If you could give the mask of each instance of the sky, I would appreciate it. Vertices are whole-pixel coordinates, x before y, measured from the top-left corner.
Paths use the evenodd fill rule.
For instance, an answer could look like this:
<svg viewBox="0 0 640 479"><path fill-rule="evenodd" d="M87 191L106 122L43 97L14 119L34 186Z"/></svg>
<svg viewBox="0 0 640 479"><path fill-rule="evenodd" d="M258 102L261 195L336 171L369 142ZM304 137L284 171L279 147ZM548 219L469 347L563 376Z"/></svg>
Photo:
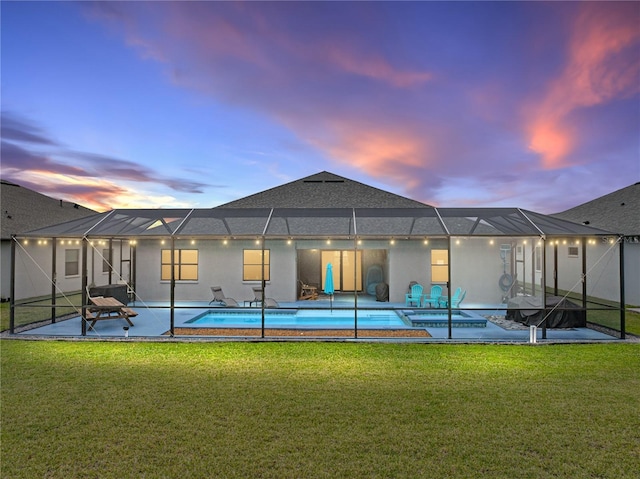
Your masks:
<svg viewBox="0 0 640 479"><path fill-rule="evenodd" d="M1 178L102 212L114 208L211 208L324 170L438 207L517 207L544 213L559 212L640 181L640 2L168 2L1 2Z"/></svg>

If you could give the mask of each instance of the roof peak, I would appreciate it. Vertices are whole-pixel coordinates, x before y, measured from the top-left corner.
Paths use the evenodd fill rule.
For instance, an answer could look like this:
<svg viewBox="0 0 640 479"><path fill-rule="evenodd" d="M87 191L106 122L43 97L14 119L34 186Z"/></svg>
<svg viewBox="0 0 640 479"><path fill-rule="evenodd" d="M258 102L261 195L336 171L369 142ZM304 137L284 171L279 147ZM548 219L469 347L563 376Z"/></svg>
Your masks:
<svg viewBox="0 0 640 479"><path fill-rule="evenodd" d="M219 206L220 207L245 208L267 207L278 208L338 208L342 207L353 208L430 208L431 206L409 198L374 187L327 171L322 171L287 183Z"/></svg>

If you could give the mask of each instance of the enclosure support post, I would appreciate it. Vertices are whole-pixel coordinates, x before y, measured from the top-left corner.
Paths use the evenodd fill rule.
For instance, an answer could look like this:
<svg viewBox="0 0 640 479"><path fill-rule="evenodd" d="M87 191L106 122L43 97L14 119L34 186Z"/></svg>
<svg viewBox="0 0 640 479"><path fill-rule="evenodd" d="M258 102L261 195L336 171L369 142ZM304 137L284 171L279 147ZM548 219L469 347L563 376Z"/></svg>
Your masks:
<svg viewBox="0 0 640 479"><path fill-rule="evenodd" d="M532 286L531 295L534 296L536 295L536 245L534 240L532 238L531 253L531 280Z"/></svg>
<svg viewBox="0 0 640 479"><path fill-rule="evenodd" d="M357 340L358 336L358 306L357 273L358 269L357 268L358 261L357 260L358 256L357 255L358 251L357 244L357 238L354 234L354 336ZM355 218L355 212L354 215ZM355 219L354 222L355 225Z"/></svg>
<svg viewBox="0 0 640 479"><path fill-rule="evenodd" d="M51 312L51 317L52 323L56 323L56 296L57 286L56 247L57 239L52 237L52 254L51 277L51 305L52 303Z"/></svg>
<svg viewBox="0 0 640 479"><path fill-rule="evenodd" d="M113 284L112 271L113 273L113 238L109 238L108 249L108 257L107 259L109 264L108 269L108 284Z"/></svg>
<svg viewBox="0 0 640 479"><path fill-rule="evenodd" d="M452 260L451 251L451 236L447 236L447 248L448 252L447 271L448 269L446 285L447 283L448 307L448 339L452 339L452 320L451 297L451 264Z"/></svg>
<svg viewBox="0 0 640 479"><path fill-rule="evenodd" d="M261 293L262 297L261 306L261 338L265 338L265 288L266 284L265 273L265 236L263 235L261 239Z"/></svg>
<svg viewBox="0 0 640 479"><path fill-rule="evenodd" d="M17 239L12 235L11 246L11 272L10 295L10 318L9 325L10 333L14 335L15 323L15 296L16 264L16 249L15 247Z"/></svg>
<svg viewBox="0 0 640 479"><path fill-rule="evenodd" d="M584 311L585 321L587 317L587 257L587 246L586 248L587 238L581 238L582 246L582 306Z"/></svg>
<svg viewBox="0 0 640 479"><path fill-rule="evenodd" d="M542 275L542 292L541 290L542 298L542 303L545 316L546 314L546 309L547 303L546 298L547 294L546 290L547 290L546 282L547 268L546 240L546 238L542 238L542 266L543 270ZM542 334L543 339L546 339L546 319L542 325ZM555 266L554 264L554 277L555 275Z"/></svg>
<svg viewBox="0 0 640 479"><path fill-rule="evenodd" d="M620 338L622 339L626 339L626 319L625 300L626 302L625 293L625 282L624 259L624 237L621 235L619 243L619 260L620 268L619 266L620 278L620 331L621 329Z"/></svg>
<svg viewBox="0 0 640 479"><path fill-rule="evenodd" d="M175 332L174 329L175 297L175 238L173 235L171 238L171 259L170 292L170 336L173 337ZM132 264L133 267L133 261Z"/></svg>
<svg viewBox="0 0 640 479"><path fill-rule="evenodd" d="M135 292L136 291L137 273L137 249L135 245L130 248L130 281L129 281L131 289ZM174 250L172 246L172 256ZM174 279L174 287L175 285L175 277Z"/></svg>
<svg viewBox="0 0 640 479"><path fill-rule="evenodd" d="M82 245L81 288L82 286L81 297L82 304L81 311L81 326L82 324L81 332L82 336L86 336L87 332L87 322L86 320L87 310L86 306L88 301L88 293L87 289L88 283L87 258L87 246L88 240L85 235L82 241Z"/></svg>
<svg viewBox="0 0 640 479"><path fill-rule="evenodd" d="M558 246L557 239L554 245L554 253L553 257L554 263L553 271L554 283L554 295L557 296L558 294Z"/></svg>

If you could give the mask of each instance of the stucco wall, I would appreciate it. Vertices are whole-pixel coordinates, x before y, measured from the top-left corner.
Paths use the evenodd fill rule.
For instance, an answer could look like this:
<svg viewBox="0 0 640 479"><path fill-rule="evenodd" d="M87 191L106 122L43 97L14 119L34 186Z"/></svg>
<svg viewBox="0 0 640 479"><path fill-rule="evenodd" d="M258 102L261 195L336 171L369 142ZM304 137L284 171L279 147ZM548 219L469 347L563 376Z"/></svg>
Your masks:
<svg viewBox="0 0 640 479"><path fill-rule="evenodd" d="M52 274L52 241L48 239L47 244L38 244L38 240L30 240L26 245L23 240L16 250L16 300L50 295L52 286L51 280ZM66 239L63 245L60 240L56 245L56 287L59 292L72 292L81 290L82 284L81 276L82 266L82 241L72 240L70 245ZM102 272L102 249L108 249L107 245L97 245L87 247L87 260L88 284L104 285L109 283L109 272ZM79 274L69 276L65 275L65 252L69 249L78 250L79 266ZM120 279L120 273L119 269L121 253L118 243L113 247L113 258L111 263L114 267L111 276L111 283L117 283ZM129 251L127 246L122 252L124 257L128 257Z"/></svg>
<svg viewBox="0 0 640 479"><path fill-rule="evenodd" d="M175 249L197 249L199 253L198 281L176 281L175 297L177 301L211 300L210 286L221 286L226 296L241 301L253 299L252 287L261 285L259 281L243 281L243 249L260 249L261 246L252 241L236 240L226 243L217 240L203 241L192 244L188 241L176 241ZM146 300L153 301L168 300L170 296L170 281L160 281L161 249L170 246L160 246L157 240L138 241L137 252L138 269L136 276L136 290L138 295ZM297 293L296 280L295 247L283 241L269 241L264 247L270 251L271 277L266 286L266 295L279 301L294 301Z"/></svg>
<svg viewBox="0 0 640 479"><path fill-rule="evenodd" d="M587 244L587 261L586 265L587 275L587 295L612 301L620 301L620 292L619 246L600 242L596 244ZM568 246L561 243L558 246L558 269L557 273L559 289L578 293L582 292L581 278L582 274L582 245L578 249L578 257L568 257ZM547 245L547 287L553 287L554 283L553 271L554 245ZM630 285L626 285L625 291L629 290ZM626 298L627 304L630 298ZM631 265L627 260L626 264ZM627 252L625 247L625 257Z"/></svg>

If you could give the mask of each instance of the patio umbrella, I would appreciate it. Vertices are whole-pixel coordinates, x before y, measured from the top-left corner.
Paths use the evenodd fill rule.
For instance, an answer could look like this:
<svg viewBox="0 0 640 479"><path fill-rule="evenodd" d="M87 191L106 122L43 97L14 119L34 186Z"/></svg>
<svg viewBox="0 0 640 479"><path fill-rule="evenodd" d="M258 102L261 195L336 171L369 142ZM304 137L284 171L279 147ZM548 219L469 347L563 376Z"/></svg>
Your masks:
<svg viewBox="0 0 640 479"><path fill-rule="evenodd" d="M332 312L332 300L334 292L334 284L332 268L332 264L328 262L326 269L325 281L324 290L325 294L330 295L330 309Z"/></svg>

